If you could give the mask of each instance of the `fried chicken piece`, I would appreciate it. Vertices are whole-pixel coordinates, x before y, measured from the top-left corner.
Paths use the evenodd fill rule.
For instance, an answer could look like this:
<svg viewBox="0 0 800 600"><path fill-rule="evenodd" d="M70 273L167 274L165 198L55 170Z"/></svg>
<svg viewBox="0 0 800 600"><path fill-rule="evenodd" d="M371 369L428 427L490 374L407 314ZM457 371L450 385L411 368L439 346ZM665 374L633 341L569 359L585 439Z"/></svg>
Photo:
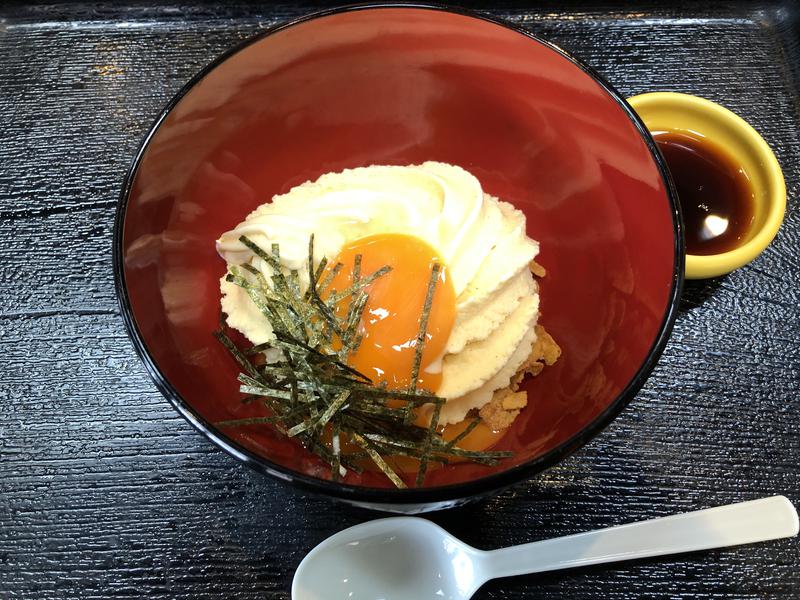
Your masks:
<svg viewBox="0 0 800 600"><path fill-rule="evenodd" d="M536 376L543 370L545 366L551 366L557 361L561 354L561 349L549 333L540 325L536 325L536 331L537 337L532 347L529 357L512 379L510 387L515 392L518 388L520 383L526 375Z"/></svg>
<svg viewBox="0 0 800 600"><path fill-rule="evenodd" d="M498 431L507 428L519 414L521 409L527 405L527 392L514 392L509 388L504 388L495 392L491 401L480 409L479 414L484 423L493 430Z"/></svg>
<svg viewBox="0 0 800 600"><path fill-rule="evenodd" d="M550 335L540 324L535 327L537 337L536 341L533 345L531 354L532 360L539 361L543 361L546 366L552 366L558 359L561 355L561 348Z"/></svg>
<svg viewBox="0 0 800 600"><path fill-rule="evenodd" d="M526 375L536 376L547 366L553 365L561 355L561 349L552 337L541 325L537 325L535 329L537 337L531 348L530 354L528 358L511 380L509 387L497 390L490 401L479 410L480 417L492 430L497 431L505 429L510 426L528 402L526 391L519 391L519 386ZM533 259L528 266L535 277L542 277L546 276L546 270Z"/></svg>
<svg viewBox="0 0 800 600"><path fill-rule="evenodd" d="M529 263L529 268L533 275L541 278L542 277L546 276L546 272L545 268L534 260Z"/></svg>

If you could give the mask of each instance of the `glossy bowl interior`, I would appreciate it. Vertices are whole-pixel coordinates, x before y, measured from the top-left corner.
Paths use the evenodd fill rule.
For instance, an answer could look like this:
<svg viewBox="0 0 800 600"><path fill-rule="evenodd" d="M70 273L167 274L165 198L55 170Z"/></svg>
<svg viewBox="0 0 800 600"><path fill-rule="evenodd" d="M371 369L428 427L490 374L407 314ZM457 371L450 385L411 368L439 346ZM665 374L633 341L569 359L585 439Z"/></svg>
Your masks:
<svg viewBox="0 0 800 600"><path fill-rule="evenodd" d="M118 292L133 340L160 389L186 417L216 443L258 469L341 498L368 503L447 502L494 490L554 463L597 433L636 392L661 352L673 320L683 266L678 217L654 144L625 102L593 74L558 49L513 28L486 19L430 8L381 7L328 13L264 34L218 60L192 81L164 111L132 167L118 212L115 249ZM239 401L236 366L211 334L219 319L219 279L226 267L215 251L214 240L270 196L329 171L372 164L411 164L433 159L462 166L477 176L487 191L516 205L527 214L528 234L541 242L540 261L549 271L541 286L541 321L564 349L561 361L525 385L531 402L499 445L516 455L494 468L459 463L430 472L423 490L395 490L379 474L350 475L342 485L327 481L327 471L317 459L265 426L219 431L213 422L264 413Z"/></svg>

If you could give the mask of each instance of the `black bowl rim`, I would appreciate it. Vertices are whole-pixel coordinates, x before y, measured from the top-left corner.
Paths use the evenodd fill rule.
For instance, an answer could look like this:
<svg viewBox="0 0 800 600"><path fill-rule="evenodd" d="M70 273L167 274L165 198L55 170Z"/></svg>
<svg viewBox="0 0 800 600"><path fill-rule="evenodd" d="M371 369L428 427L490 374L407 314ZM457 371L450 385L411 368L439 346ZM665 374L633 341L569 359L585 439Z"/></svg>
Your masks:
<svg viewBox="0 0 800 600"><path fill-rule="evenodd" d="M155 120L142 141L125 177L115 217L112 256L116 292L125 326L137 353L157 388L189 423L217 446L255 470L292 483L304 489L363 505L437 505L446 506L456 501L497 491L545 470L567 457L599 434L633 399L646 381L664 350L675 321L684 279L685 248L682 227L682 217L676 191L666 164L654 140L644 124L622 95L594 69L564 49L520 27L492 16L464 9L432 3L400 2L368 2L317 11L264 30L250 37L223 53L200 70L169 101ZM151 357L133 316L125 281L122 244L126 210L133 182L144 154L161 124L185 95L202 79L223 62L245 48L277 32L311 20L341 13L385 8L400 8L448 12L489 22L516 32L557 52L595 80L622 108L646 143L665 183L670 204L675 237L674 250L674 266L669 301L659 331L644 361L632 379L604 411L590 423L563 443L543 455L514 467L473 480L444 486L401 489L366 487L316 478L291 470L254 453L230 439L211 425L186 402L161 372Z"/></svg>

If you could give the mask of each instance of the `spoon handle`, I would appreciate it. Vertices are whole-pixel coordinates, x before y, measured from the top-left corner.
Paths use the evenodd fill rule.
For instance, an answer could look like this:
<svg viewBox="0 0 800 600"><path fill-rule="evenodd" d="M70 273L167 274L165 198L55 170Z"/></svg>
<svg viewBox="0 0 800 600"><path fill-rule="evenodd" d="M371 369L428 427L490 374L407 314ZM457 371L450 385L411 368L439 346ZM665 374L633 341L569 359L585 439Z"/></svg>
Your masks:
<svg viewBox="0 0 800 600"><path fill-rule="evenodd" d="M798 535L798 515L789 500L781 495L757 500L728 505L558 538L516 546L486 553L488 575L493 578L542 572L561 569L751 543Z"/></svg>

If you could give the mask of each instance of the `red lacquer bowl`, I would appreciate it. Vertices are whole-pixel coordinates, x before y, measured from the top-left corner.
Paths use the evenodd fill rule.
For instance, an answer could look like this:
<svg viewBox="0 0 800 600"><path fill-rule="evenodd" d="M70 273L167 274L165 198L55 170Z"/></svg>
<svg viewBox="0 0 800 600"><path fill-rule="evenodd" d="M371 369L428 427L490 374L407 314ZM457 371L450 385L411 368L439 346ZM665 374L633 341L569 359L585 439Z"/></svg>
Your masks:
<svg viewBox="0 0 800 600"><path fill-rule="evenodd" d="M371 6L324 12L260 34L203 69L167 106L143 144L127 178L117 214L114 263L122 311L136 347L160 390L194 426L233 456L260 471L360 505L410 511L446 507L491 492L548 467L588 441L614 418L640 388L664 347L673 322L682 279L683 253L678 211L664 164L644 126L620 96L592 70L560 49L521 30L486 18L429 7ZM541 242L540 261L549 272L541 285L541 321L564 348L561 361L527 384L530 403L499 446L516 454L495 468L459 463L430 472L423 489L396 490L379 474L352 475L343 483L330 482L321 461L265 426L221 431L211 423L257 414L258 407L241 405L234 363L211 335L220 317L218 280L226 267L215 251L214 240L259 204L325 172L373 164L416 164L430 159L460 165L475 174L489 193L511 202L527 214L528 234Z"/></svg>

